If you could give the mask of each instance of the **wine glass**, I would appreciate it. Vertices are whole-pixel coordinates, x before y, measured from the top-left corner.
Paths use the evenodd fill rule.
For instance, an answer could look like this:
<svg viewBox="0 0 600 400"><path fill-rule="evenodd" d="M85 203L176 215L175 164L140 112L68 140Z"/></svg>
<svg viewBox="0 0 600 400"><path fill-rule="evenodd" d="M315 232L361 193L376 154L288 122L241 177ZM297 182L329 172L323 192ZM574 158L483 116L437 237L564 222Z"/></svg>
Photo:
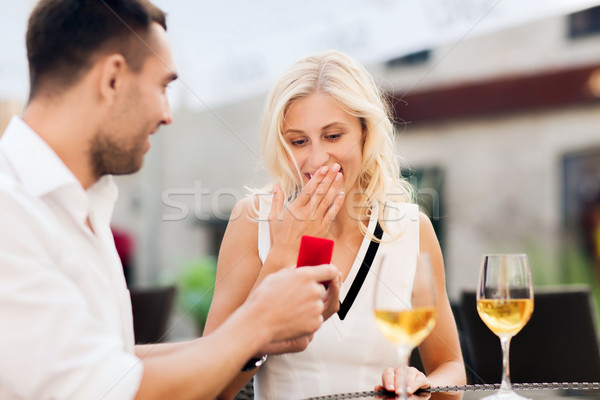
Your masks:
<svg viewBox="0 0 600 400"><path fill-rule="evenodd" d="M423 341L434 327L436 319L436 298L429 254L421 253L413 258L411 262L398 262L391 256L381 255L380 261L376 266L376 281L374 295L374 308L376 324L378 328L387 339L396 346L399 356L401 368L404 368L401 385L401 399L407 400L406 381L406 372L411 351Z"/></svg>
<svg viewBox="0 0 600 400"><path fill-rule="evenodd" d="M514 392L510 381L509 362L509 348L511 338L523 328L529 320L534 308L532 280L527 256L523 254L495 254L493 255L484 255L481 268L477 293L477 310L480 317L490 330L500 338L503 356L503 369L501 385L498 393L484 398L488 400L522 400L527 399Z"/></svg>

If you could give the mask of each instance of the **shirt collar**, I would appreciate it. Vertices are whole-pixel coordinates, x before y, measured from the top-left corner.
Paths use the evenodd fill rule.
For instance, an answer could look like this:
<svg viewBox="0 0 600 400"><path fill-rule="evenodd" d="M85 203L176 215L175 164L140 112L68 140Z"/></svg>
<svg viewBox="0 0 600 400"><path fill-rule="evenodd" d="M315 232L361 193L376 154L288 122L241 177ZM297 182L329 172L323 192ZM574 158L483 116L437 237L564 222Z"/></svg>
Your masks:
<svg viewBox="0 0 600 400"><path fill-rule="evenodd" d="M76 185L81 186L75 177L49 145L18 116L14 115L0 141L0 145L20 182L33 196L40 197L52 192L63 186Z"/></svg>
<svg viewBox="0 0 600 400"><path fill-rule="evenodd" d="M18 180L30 194L36 197L51 195L58 199L78 222L84 223L91 212L95 213L97 218L103 222L109 223L117 196L117 188L111 176L104 176L89 188L87 193L73 174L49 145L18 116L14 116L0 139L0 150L4 153Z"/></svg>

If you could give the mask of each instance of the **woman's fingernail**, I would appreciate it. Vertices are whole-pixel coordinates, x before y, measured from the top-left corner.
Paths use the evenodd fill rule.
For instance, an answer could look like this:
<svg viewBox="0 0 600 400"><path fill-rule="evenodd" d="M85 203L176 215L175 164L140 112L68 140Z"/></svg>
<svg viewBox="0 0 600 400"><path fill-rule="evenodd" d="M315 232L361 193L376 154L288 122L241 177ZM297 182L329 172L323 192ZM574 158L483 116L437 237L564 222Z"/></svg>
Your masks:
<svg viewBox="0 0 600 400"><path fill-rule="evenodd" d="M342 173L340 173L338 172L335 178L336 183L337 182L341 181L342 177Z"/></svg>
<svg viewBox="0 0 600 400"><path fill-rule="evenodd" d="M333 171L335 172L339 172L340 168L341 168L339 164L337 163L335 163L332 168Z"/></svg>
<svg viewBox="0 0 600 400"><path fill-rule="evenodd" d="M324 175L325 174L327 173L328 169L328 167L327 166L323 166L320 170L319 172Z"/></svg>

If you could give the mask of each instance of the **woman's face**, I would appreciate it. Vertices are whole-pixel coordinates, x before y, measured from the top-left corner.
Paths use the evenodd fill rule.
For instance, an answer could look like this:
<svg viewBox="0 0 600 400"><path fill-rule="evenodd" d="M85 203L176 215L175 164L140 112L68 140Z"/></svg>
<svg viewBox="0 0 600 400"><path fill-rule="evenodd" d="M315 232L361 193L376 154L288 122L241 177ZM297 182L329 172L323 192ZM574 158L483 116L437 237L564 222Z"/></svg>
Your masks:
<svg viewBox="0 0 600 400"><path fill-rule="evenodd" d="M283 135L284 139L291 149L294 158L302 174L303 186L307 183L321 166L332 167L336 162L340 165L343 176L342 187L346 194L358 188L358 178L362 161L363 134L359 118L349 114L339 107L329 96L319 92L316 92L291 104L285 115L283 129Z"/></svg>

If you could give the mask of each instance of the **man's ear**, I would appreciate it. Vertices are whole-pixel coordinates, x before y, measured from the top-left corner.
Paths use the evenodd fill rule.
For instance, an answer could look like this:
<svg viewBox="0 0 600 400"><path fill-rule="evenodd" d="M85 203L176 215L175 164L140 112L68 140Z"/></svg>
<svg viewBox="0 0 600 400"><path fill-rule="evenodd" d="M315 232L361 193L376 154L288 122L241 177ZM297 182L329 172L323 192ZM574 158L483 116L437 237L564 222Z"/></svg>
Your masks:
<svg viewBox="0 0 600 400"><path fill-rule="evenodd" d="M104 101L111 102L113 101L119 90L122 86L128 71L128 67L125 58L120 54L116 53L105 57L100 66L99 93L101 97Z"/></svg>

